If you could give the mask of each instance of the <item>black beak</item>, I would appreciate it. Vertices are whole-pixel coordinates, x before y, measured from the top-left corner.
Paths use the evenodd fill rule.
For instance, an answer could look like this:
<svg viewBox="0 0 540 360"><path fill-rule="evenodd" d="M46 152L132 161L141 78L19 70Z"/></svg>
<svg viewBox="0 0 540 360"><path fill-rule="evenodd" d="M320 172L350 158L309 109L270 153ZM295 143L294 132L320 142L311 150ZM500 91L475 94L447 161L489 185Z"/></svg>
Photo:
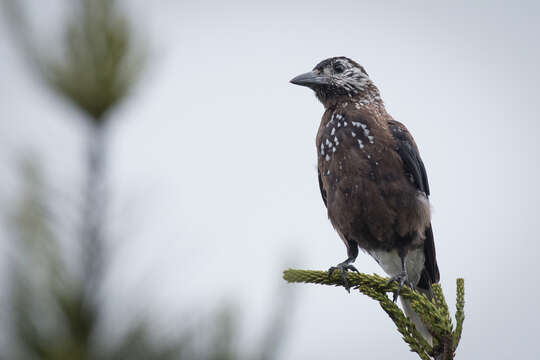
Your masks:
<svg viewBox="0 0 540 360"><path fill-rule="evenodd" d="M313 71L306 73L297 76L289 81L293 84L302 86L313 87L324 85L330 85L331 83L329 79L326 75L319 74Z"/></svg>

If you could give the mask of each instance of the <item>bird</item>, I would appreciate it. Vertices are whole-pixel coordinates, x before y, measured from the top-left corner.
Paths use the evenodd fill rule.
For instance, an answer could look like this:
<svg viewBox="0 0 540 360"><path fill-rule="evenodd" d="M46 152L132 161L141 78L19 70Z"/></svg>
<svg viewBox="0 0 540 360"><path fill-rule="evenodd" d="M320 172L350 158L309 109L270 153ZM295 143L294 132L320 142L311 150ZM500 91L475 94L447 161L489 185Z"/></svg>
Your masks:
<svg viewBox="0 0 540 360"><path fill-rule="evenodd" d="M404 284L432 298L431 285L440 281L431 222L431 212L429 199L430 191L425 167L414 139L406 127L387 112L379 90L367 73L363 66L347 57L340 56L327 59L317 64L312 71L294 77L290 83L312 89L325 110L316 136L318 183L329 220L346 247L348 259L329 268L329 276L336 270L340 272L345 288L350 289L346 276L347 271L358 271L354 265L360 249L372 256L390 277L389 283L397 282L397 289L393 298L395 303ZM406 313L426 339L431 340L428 330L406 299L400 298Z"/></svg>

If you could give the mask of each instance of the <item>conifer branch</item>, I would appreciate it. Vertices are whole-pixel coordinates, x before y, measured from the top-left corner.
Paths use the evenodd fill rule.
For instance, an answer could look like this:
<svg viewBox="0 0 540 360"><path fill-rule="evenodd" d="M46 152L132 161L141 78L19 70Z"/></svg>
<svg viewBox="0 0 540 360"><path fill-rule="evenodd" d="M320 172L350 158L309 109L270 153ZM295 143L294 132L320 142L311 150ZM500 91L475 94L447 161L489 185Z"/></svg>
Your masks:
<svg viewBox="0 0 540 360"><path fill-rule="evenodd" d="M378 301L382 308L395 324L403 339L409 346L410 350L418 354L422 360L429 360L433 358L439 360L450 360L454 358L455 351L460 341L464 318L464 279L457 279L456 326L454 330L447 303L440 284L434 284L432 288L433 300L429 300L425 295L412 290L406 286L401 289L400 296L410 301L412 307L426 325L433 338L433 346L423 337L412 322L394 302L388 297L387 293L393 293L398 289L395 283L389 284L388 279L375 274L371 275L355 273L347 273L347 280L351 289L357 290L373 299ZM338 272L334 272L330 277L327 272L321 271L287 269L284 273L283 278L290 283L310 283L337 286L343 286L343 282Z"/></svg>

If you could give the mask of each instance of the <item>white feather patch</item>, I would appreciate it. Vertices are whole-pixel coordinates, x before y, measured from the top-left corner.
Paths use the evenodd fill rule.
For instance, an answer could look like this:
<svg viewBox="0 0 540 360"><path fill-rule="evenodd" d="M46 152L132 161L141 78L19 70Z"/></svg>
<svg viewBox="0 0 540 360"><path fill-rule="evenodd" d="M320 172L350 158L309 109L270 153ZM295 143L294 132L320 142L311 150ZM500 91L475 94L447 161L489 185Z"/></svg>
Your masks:
<svg viewBox="0 0 540 360"><path fill-rule="evenodd" d="M397 250L388 251L378 250L372 250L368 252L379 264L389 276L395 276L401 273L401 260L398 254ZM421 274L424 267L425 260L424 255L423 248L421 247L417 249L409 251L406 257L406 268L409 280L412 284L416 285L420 279Z"/></svg>

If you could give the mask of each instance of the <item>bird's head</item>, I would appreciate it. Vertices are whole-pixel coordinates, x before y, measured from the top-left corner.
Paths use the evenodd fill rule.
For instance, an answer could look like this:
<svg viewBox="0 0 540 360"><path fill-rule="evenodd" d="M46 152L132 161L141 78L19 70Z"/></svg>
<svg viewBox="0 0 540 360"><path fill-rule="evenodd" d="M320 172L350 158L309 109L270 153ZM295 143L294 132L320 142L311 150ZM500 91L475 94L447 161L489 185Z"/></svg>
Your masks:
<svg viewBox="0 0 540 360"><path fill-rule="evenodd" d="M377 88L371 80L363 67L351 59L344 57L334 57L322 61L311 71L295 77L290 82L296 85L305 86L311 88L315 93L318 99L326 106L333 104L343 98L354 98L367 104L377 102L381 102L379 92Z"/></svg>

